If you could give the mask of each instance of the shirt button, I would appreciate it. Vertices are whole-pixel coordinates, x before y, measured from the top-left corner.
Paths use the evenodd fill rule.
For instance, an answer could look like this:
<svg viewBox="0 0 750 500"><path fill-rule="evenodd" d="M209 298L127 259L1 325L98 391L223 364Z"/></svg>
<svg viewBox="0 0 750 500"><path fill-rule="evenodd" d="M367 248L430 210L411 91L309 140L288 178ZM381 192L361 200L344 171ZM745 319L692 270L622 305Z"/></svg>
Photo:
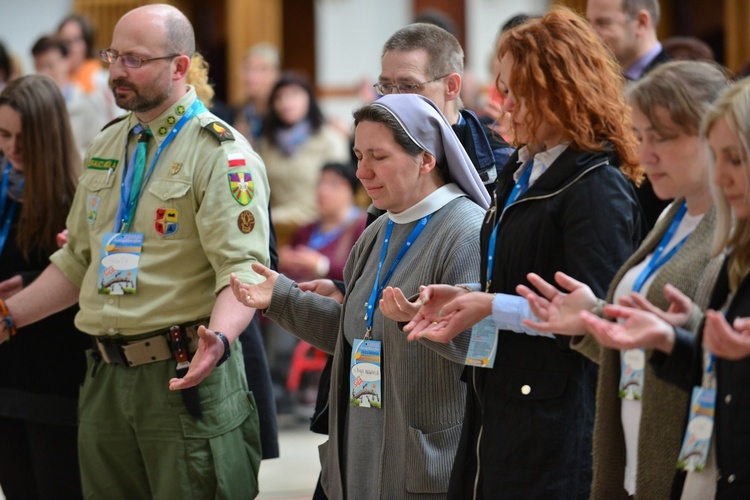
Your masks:
<svg viewBox="0 0 750 500"><path fill-rule="evenodd" d="M724 399L725 404L730 404L732 399L732 395L731 394L727 394Z"/></svg>
<svg viewBox="0 0 750 500"><path fill-rule="evenodd" d="M727 482L731 484L732 483L735 481L735 474L730 474L727 479Z"/></svg>
<svg viewBox="0 0 750 500"><path fill-rule="evenodd" d="M114 304L114 299L110 298L108 301L109 304Z"/></svg>
<svg viewBox="0 0 750 500"><path fill-rule="evenodd" d="M529 395L531 391L531 387L528 385L523 385L521 388L521 393L524 395Z"/></svg>
<svg viewBox="0 0 750 500"><path fill-rule="evenodd" d="M108 331L110 333L114 333L115 329L113 328L109 328Z"/></svg>

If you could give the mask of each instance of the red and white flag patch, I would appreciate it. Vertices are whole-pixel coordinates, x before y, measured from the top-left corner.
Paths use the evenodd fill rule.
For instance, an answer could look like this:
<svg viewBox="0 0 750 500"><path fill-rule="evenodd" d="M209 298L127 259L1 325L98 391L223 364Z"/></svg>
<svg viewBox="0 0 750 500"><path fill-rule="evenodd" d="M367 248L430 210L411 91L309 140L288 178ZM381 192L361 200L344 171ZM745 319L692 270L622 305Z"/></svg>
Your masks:
<svg viewBox="0 0 750 500"><path fill-rule="evenodd" d="M227 156L229 168L243 166L247 165L243 154L239 153L229 153Z"/></svg>

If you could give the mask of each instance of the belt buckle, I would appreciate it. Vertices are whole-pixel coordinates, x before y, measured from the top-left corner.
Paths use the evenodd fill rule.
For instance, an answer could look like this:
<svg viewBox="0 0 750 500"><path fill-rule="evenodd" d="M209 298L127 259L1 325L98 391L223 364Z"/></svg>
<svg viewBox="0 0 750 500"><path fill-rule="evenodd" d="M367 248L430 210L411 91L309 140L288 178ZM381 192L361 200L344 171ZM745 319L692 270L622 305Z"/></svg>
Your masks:
<svg viewBox="0 0 750 500"><path fill-rule="evenodd" d="M98 337L97 341L107 358L108 363L114 365L126 367L130 366L120 345L111 339Z"/></svg>

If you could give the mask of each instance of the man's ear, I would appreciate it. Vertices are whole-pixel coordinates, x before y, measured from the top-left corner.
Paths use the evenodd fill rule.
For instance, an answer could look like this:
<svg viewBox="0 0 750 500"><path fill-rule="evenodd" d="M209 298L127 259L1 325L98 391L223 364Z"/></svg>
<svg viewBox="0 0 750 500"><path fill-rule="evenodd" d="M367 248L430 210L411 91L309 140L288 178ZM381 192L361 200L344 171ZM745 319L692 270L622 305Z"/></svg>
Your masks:
<svg viewBox="0 0 750 500"><path fill-rule="evenodd" d="M459 97L461 88L462 78L458 73L452 73L445 77L447 89L446 97L446 101L456 100Z"/></svg>
<svg viewBox="0 0 750 500"><path fill-rule="evenodd" d="M634 19L636 21L637 27L638 32L641 34L651 29L653 22L648 11L644 9L641 9L635 14Z"/></svg>
<svg viewBox="0 0 750 500"><path fill-rule="evenodd" d="M173 73L173 80L178 80L186 78L189 68L191 60L187 55L182 55L175 57L175 69Z"/></svg>

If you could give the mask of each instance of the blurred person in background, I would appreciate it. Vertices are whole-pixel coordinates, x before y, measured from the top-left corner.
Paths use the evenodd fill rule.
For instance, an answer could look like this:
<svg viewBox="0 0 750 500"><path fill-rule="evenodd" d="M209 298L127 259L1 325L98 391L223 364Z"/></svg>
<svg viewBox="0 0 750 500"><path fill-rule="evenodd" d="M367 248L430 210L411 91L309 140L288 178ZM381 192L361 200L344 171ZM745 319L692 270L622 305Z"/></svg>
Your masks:
<svg viewBox="0 0 750 500"><path fill-rule="evenodd" d="M271 191L271 214L279 245L289 242L299 228L318 219L315 187L324 164L333 161L346 162L350 156L348 139L327 122L315 97L310 82L301 74L286 71L275 84L269 98L269 113L264 125L263 135L257 149L265 164Z"/></svg>
<svg viewBox="0 0 750 500"><path fill-rule="evenodd" d="M81 87L70 79L68 51L67 46L59 39L48 36L43 36L33 45L32 50L36 72L51 77L58 86L64 98L74 136L79 150L83 156L90 142L107 122L106 117L102 115L101 111L105 103L100 93L85 93Z"/></svg>
<svg viewBox="0 0 750 500"><path fill-rule="evenodd" d="M86 365L84 351L91 346L89 339L75 328L73 320L78 307L72 306L37 323L18 329L19 334L0 346L0 486L7 499L73 499L82 497L77 452L77 406L79 386L83 380ZM0 308L6 316L4 301L33 281L49 263L48 258L57 248L56 235L63 230L74 195L81 159L75 144L63 98L54 80L42 75L31 75L12 81L0 94L0 266Z"/></svg>
<svg viewBox="0 0 750 500"><path fill-rule="evenodd" d="M93 26L90 20L83 16L75 14L71 14L63 19L58 26L57 35L66 46L68 50L69 71L71 80L78 85L87 94L98 94L100 98L104 100L105 106L101 112L107 122L124 112L116 106L109 85L109 74L103 67L94 44L95 34Z"/></svg>
<svg viewBox="0 0 750 500"><path fill-rule="evenodd" d="M276 47L268 43L261 43L251 47L247 52L240 73L241 77L244 102L235 112L234 127L243 134L255 148L263 132L263 123L268 112L269 98L274 85L279 78L281 69L280 54Z"/></svg>

